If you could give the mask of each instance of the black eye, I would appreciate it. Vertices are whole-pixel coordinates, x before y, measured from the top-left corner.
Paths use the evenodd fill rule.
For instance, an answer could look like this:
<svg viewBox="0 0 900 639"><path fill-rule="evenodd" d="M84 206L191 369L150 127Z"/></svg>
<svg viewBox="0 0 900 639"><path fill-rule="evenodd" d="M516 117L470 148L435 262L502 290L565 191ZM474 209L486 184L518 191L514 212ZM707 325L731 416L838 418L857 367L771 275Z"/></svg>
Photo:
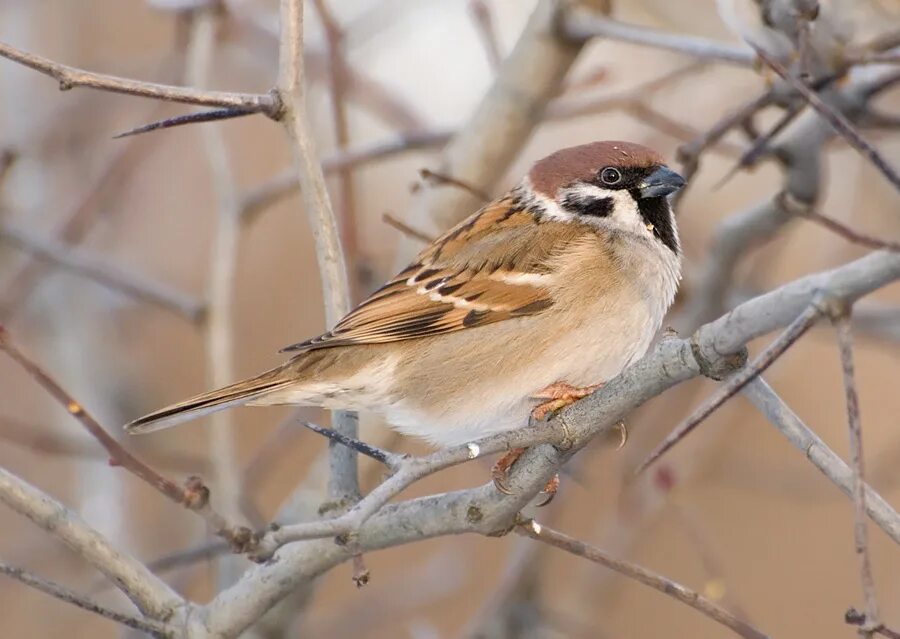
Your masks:
<svg viewBox="0 0 900 639"><path fill-rule="evenodd" d="M608 185L614 185L619 183L623 177L618 169L611 167L605 167L600 173L600 178L602 182Z"/></svg>

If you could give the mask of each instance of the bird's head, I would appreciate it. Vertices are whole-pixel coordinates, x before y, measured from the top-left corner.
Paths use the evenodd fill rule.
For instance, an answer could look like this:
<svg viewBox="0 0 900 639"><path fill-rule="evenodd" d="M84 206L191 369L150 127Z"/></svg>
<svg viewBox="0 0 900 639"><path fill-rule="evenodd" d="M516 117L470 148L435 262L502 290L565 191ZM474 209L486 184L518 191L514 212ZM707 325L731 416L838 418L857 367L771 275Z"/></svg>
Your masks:
<svg viewBox="0 0 900 639"><path fill-rule="evenodd" d="M650 148L632 143L616 141L603 141L562 149L535 163L524 181L524 188L530 189L539 204L543 204L544 214L560 220L575 220L587 223L598 222L605 226L651 235L677 254L680 250L674 216L667 197L684 186L686 180L666 166L663 158Z"/></svg>

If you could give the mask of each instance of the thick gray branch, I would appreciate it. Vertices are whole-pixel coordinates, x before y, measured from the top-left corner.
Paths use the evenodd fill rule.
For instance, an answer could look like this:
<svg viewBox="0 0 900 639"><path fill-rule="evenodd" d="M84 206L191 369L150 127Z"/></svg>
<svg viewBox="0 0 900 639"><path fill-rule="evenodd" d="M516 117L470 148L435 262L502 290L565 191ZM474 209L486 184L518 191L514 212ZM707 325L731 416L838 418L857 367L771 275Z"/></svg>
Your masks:
<svg viewBox="0 0 900 639"><path fill-rule="evenodd" d="M112 546L110 542L64 506L28 483L0 467L0 500L60 540L111 580L123 593L127 595L144 614L154 619L167 620L179 606L185 606L184 600L140 563Z"/></svg>
<svg viewBox="0 0 900 639"><path fill-rule="evenodd" d="M354 537L354 548L362 552L449 534L474 533L488 534L506 530L512 525L516 514L574 452L599 433L607 431L636 407L681 381L700 375L702 371L741 350L748 341L789 324L822 291L849 302L900 278L900 255L879 251L837 269L800 279L752 300L715 321L700 328L692 339L665 338L655 350L594 394L568 408L551 421L528 428L528 437L542 433L546 441L560 441L564 425L572 446L563 452L550 444L532 447L516 464L509 480L514 496L502 495L491 485L387 505L366 521ZM280 548L273 562L250 569L234 587L222 593L205 609L196 629L204 629L197 636L234 637L296 586L323 573L352 556L346 548L329 539L294 543ZM867 502L872 505L884 502L875 495ZM487 450L492 438L481 442ZM447 452L448 456L460 453L453 448ZM515 434L517 441L527 435Z"/></svg>

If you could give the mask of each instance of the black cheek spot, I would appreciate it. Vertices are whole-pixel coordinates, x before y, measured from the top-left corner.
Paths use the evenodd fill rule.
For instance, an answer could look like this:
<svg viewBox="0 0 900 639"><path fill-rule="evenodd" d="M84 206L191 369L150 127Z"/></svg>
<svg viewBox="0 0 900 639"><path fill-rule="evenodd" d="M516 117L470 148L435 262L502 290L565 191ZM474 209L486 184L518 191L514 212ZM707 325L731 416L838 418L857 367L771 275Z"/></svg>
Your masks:
<svg viewBox="0 0 900 639"><path fill-rule="evenodd" d="M614 204L612 197L587 197L583 195L569 194L564 199L562 203L565 209L577 215L582 215L594 217L607 217L613 212Z"/></svg>

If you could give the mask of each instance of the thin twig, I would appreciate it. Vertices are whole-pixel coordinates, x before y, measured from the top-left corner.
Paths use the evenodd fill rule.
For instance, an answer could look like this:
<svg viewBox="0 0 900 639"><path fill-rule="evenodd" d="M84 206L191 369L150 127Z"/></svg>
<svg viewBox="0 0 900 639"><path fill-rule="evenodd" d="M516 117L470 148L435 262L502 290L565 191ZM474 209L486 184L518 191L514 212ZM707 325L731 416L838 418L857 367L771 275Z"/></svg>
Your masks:
<svg viewBox="0 0 900 639"><path fill-rule="evenodd" d="M580 42L596 36L680 53L708 61L728 63L744 67L752 67L755 61L754 53L746 47L717 42L694 36L664 32L646 27L625 23L602 17L593 13L578 12L566 17L563 26L564 32L569 38Z"/></svg>
<svg viewBox="0 0 900 639"><path fill-rule="evenodd" d="M0 239L13 244L32 255L140 301L158 306L196 323L204 317L205 306L201 300L172 288L161 282L152 280L139 273L125 270L88 252L48 238L39 237L25 230L6 224L0 224Z"/></svg>
<svg viewBox="0 0 900 639"><path fill-rule="evenodd" d="M0 562L0 573L4 574L55 598L134 629L162 637L171 637L174 633L174 629L163 623L152 619L139 618L112 610L60 585L37 576L23 569Z"/></svg>
<svg viewBox="0 0 900 639"><path fill-rule="evenodd" d="M764 351L752 362L733 375L711 396L686 419L673 430L636 468L635 474L641 473L693 430L716 410L769 367L817 321L822 313L818 305L812 304Z"/></svg>
<svg viewBox="0 0 900 639"><path fill-rule="evenodd" d="M841 359L847 409L850 450L850 464L853 471L854 533L855 550L858 557L861 583L865 604L865 624L860 627L860 635L870 639L875 629L881 626L868 546L868 523L866 515L865 472L860 414L854 366L850 319L851 305L836 303L830 306L832 321L836 329Z"/></svg>
<svg viewBox="0 0 900 639"><path fill-rule="evenodd" d="M810 208L800 214L853 243L873 249L882 249L894 252L900 252L900 242L885 240L869 235L861 233L855 230L833 218L820 213Z"/></svg>
<svg viewBox="0 0 900 639"><path fill-rule="evenodd" d="M231 525L209 505L209 491L197 477L189 478L187 485L183 488L163 476L129 452L99 424L95 418L36 363L18 349L5 329L0 326L0 348L15 361L43 388L57 401L93 436L108 453L112 464L121 467L146 482L172 501L198 513L206 520L215 534L226 539L237 549L244 549L251 541L251 530Z"/></svg>
<svg viewBox="0 0 900 639"><path fill-rule="evenodd" d="M760 47L751 43L760 59L783 79L807 101L809 105L843 137L847 140L849 144L868 160L887 178L896 189L900 190L900 175L869 142L864 139L853 124L846 116L826 102L812 89L790 73L786 68L768 54Z"/></svg>
<svg viewBox="0 0 900 639"><path fill-rule="evenodd" d="M36 424L25 422L5 415L0 417L0 443L8 443L34 452L40 455L69 457L79 459L91 459L108 462L109 456L95 446L90 439L79 437L68 437L58 433L51 432L47 429ZM208 465L205 457L186 451L173 450L162 453L148 450L147 457L157 457L158 465L186 472L198 472Z"/></svg>
<svg viewBox="0 0 900 639"><path fill-rule="evenodd" d="M280 9L281 33L277 91L284 108L280 119L291 143L302 196L315 241L324 298L326 321L330 328L350 310L350 293L338 228L325 184L323 172L315 151L306 115L303 82L303 0L281 0ZM350 449L332 443L330 447L331 455L331 469L329 492L336 501L355 500L359 493L356 453ZM337 410L333 415L333 424L336 430L356 440L357 430L356 415Z"/></svg>
<svg viewBox="0 0 900 639"><path fill-rule="evenodd" d="M519 534L529 537L606 567L676 599L728 628L738 635L747 639L768 639L768 636L705 597L675 581L636 565L611 556L599 549L531 520L516 526L515 531Z"/></svg>
<svg viewBox="0 0 900 639"><path fill-rule="evenodd" d="M385 211L382 216L382 221L392 227L404 234L406 236L420 241L425 243L429 243L433 242L435 238L413 228L391 214Z"/></svg>
<svg viewBox="0 0 900 639"><path fill-rule="evenodd" d="M67 90L79 86L112 92L210 107L228 107L263 113L272 118L277 118L280 111L278 100L270 93L257 94L201 90L189 87L182 87L148 82L91 72L61 64L46 58L20 50L0 41L0 56L29 67L58 81L60 90Z"/></svg>
<svg viewBox="0 0 900 639"><path fill-rule="evenodd" d="M209 261L207 290L208 310L203 332L206 354L206 375L211 388L223 387L235 380L234 361L234 292L241 229L239 193L227 146L220 125L210 125L199 130L216 200L216 221ZM212 414L208 438L210 455L219 508L225 520L236 521L240 519L239 501L241 492L234 414L228 410ZM187 76L191 85L204 86L208 83L216 50L216 34L221 14L215 6L193 14L186 62ZM217 562L216 578L220 588L235 582L241 573L233 557Z"/></svg>
<svg viewBox="0 0 900 639"><path fill-rule="evenodd" d="M745 387L743 394L789 442L825 476L848 497L853 499L853 480L852 469L810 428L806 425L768 385L763 378L758 377ZM872 488L866 484L866 508L868 516L896 543L900 544L900 514Z"/></svg>
<svg viewBox="0 0 900 639"><path fill-rule="evenodd" d="M439 146L450 138L451 132L443 129L433 131L412 131L394 135L384 140L359 145L325 156L322 161L322 169L325 174L330 174L347 167L353 167L372 161L392 156L403 152ZM245 222L252 222L259 212L300 189L295 168L288 168L262 184L247 190L242 199L242 208Z"/></svg>
<svg viewBox="0 0 900 639"><path fill-rule="evenodd" d="M495 27L492 13L490 8L485 0L470 0L469 4L469 8L476 30L485 52L490 67L494 70L498 69L502 61L503 56L501 52Z"/></svg>
<svg viewBox="0 0 900 639"><path fill-rule="evenodd" d="M152 143L153 139L131 138L123 143L115 145L108 158L104 159L103 167L94 181L86 188L81 196L75 198L73 206L64 212L61 216L62 223L54 233L60 242L68 244L75 244L81 241L97 220L102 203L112 190L121 186L143 157L147 144ZM26 299L40 282L42 274L46 272L47 265L29 261L10 277L4 302L2 320L6 321L12 313L22 308ZM161 112L163 104L154 104L151 113Z"/></svg>
<svg viewBox="0 0 900 639"><path fill-rule="evenodd" d="M168 619L175 609L185 604L184 600L140 562L115 548L105 537L87 524L76 514L52 498L5 469L0 468L0 501L24 516L68 546L80 557L107 577L113 585L129 597L143 614L155 619Z"/></svg>
<svg viewBox="0 0 900 639"><path fill-rule="evenodd" d="M426 168L422 168L419 172L422 178L435 184L452 186L466 191L479 199L483 202L490 200L490 196L485 192L464 181L447 174Z"/></svg>
<svg viewBox="0 0 900 639"><path fill-rule="evenodd" d="M347 63L344 48L344 34L325 0L312 0L325 31L329 71L330 104L337 148L337 152L343 152L350 143L347 102ZM366 271L364 257L361 253L358 237L358 222L356 214L357 200L353 169L349 164L337 169L338 193L337 218L341 227L341 237L347 272L354 274L349 283L351 299L359 299L359 290L364 283L362 276Z"/></svg>

